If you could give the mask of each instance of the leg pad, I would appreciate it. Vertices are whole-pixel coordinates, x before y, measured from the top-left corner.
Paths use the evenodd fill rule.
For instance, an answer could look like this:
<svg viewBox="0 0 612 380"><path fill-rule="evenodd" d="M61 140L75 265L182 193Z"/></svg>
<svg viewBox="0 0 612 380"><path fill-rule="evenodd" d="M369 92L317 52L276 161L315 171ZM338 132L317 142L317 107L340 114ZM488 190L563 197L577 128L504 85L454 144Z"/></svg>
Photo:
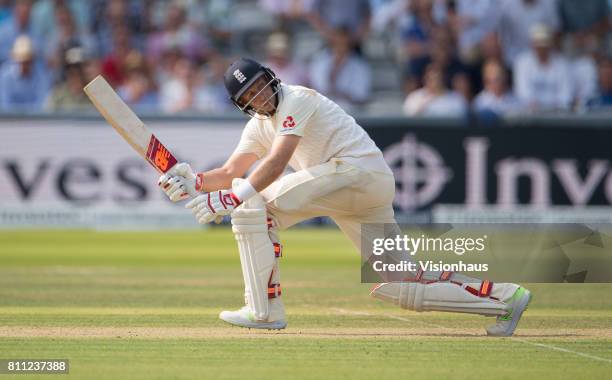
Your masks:
<svg viewBox="0 0 612 380"><path fill-rule="evenodd" d="M408 282L399 282L395 283L385 283L377 285L371 292L372 296L398 305L402 308L420 312L425 311L436 311L459 312L486 315L505 315L507 312L507 305L503 302L486 297L480 297L473 294L460 285L450 282L436 282L430 283Z"/></svg>

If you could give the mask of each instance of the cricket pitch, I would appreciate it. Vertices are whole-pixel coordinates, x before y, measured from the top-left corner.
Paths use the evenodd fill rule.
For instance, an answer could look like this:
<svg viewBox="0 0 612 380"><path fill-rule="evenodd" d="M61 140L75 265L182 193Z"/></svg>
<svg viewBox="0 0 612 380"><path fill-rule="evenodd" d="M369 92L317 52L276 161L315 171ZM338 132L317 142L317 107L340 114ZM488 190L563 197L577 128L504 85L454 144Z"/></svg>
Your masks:
<svg viewBox="0 0 612 380"><path fill-rule="evenodd" d="M443 313L412 313L370 298L368 284L360 284L359 256L338 230L303 229L283 232L284 254L281 264L283 295L289 322L288 328L279 332L239 329L217 319L218 311L242 306L242 280L235 242L229 229L219 228L198 232L2 231L0 237L0 358L70 358L70 377L93 379L183 379L288 378L340 378L361 379L384 378L497 378L608 378L612 370L612 284L533 284L528 286L535 296L513 338L486 338L484 327L493 322L491 318Z"/></svg>

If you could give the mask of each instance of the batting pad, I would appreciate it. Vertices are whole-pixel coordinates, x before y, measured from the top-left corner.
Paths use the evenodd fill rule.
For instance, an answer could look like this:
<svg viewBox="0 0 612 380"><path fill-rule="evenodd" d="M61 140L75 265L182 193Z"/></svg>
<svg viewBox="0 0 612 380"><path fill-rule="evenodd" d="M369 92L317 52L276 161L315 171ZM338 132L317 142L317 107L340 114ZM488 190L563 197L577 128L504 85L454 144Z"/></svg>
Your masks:
<svg viewBox="0 0 612 380"><path fill-rule="evenodd" d="M248 304L256 319L266 321L270 314L268 288L275 262L274 247L268 233L266 210L263 198L258 194L249 199L231 213L232 228L238 245L242 270L245 283L245 294ZM234 189L240 181L234 180Z"/></svg>
<svg viewBox="0 0 612 380"><path fill-rule="evenodd" d="M457 312L486 315L504 315L508 313L507 306L504 302L487 297L482 297L472 294L461 286L450 282L436 282L428 284L416 282L399 282L395 283L383 283L374 288L371 293L373 297L394 303L402 308L420 312L425 311L434 311ZM513 284L495 284L498 288L509 287L517 287Z"/></svg>

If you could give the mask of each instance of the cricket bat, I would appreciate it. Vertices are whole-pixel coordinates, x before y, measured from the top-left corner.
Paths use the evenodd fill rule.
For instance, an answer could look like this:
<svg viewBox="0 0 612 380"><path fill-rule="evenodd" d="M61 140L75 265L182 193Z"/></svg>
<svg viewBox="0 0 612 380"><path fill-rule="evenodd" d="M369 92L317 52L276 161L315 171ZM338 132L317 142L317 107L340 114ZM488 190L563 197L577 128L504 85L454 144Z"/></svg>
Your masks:
<svg viewBox="0 0 612 380"><path fill-rule="evenodd" d="M156 137L152 132L148 130L142 121L127 105L117 94L103 76L99 75L84 87L84 91L97 109L106 120L132 147L135 151L155 168L159 173L166 173L177 163L177 159Z"/></svg>
<svg viewBox="0 0 612 380"><path fill-rule="evenodd" d="M175 156L158 140L154 134L147 129L141 120L127 105L118 95L104 78L103 76L99 75L84 87L84 91L100 113L106 120L132 147L135 151L155 168L159 173L165 173L173 167L177 162Z"/></svg>

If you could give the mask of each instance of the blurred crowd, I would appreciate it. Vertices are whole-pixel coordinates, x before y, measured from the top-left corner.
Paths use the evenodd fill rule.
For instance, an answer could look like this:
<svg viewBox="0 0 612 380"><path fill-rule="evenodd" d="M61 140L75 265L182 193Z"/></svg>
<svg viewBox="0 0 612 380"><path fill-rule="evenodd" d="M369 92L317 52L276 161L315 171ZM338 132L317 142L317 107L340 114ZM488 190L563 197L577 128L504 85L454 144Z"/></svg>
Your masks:
<svg viewBox="0 0 612 380"><path fill-rule="evenodd" d="M612 67L611 0L196 0L0 0L0 112L76 111L89 104L81 88L100 72L117 90L121 97L139 112L160 112L170 114L185 112L223 113L231 109L223 84L223 72L232 59L244 55L264 61L286 83L310 86L347 107L366 112L373 103L388 103L387 109L408 115L461 117L472 114L485 119L514 114L564 112L594 112L612 108Z"/></svg>

